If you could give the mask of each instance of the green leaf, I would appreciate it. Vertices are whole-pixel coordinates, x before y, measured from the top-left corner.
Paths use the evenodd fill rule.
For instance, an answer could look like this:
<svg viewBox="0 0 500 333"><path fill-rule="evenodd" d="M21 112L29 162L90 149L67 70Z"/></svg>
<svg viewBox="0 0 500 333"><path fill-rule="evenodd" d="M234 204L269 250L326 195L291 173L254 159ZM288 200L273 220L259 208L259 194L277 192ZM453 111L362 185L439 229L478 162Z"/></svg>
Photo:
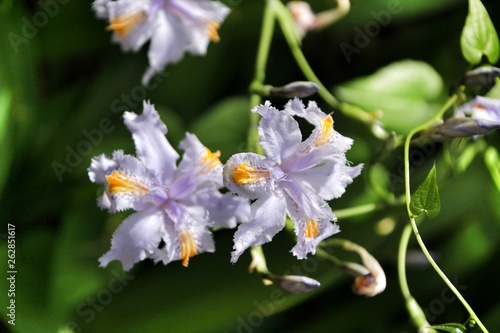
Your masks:
<svg viewBox="0 0 500 333"><path fill-rule="evenodd" d="M426 213L429 218L435 217L439 212L441 208L440 200L438 190L436 176L436 169L435 165L434 165L423 184L416 190L412 197L410 204L410 209L413 214L417 216L424 212Z"/></svg>
<svg viewBox="0 0 500 333"><path fill-rule="evenodd" d="M381 120L387 129L400 134L405 134L415 127L430 119L440 107L440 100L444 93L444 85L440 76L429 64L419 61L406 60L393 63L382 68L369 76L356 79L343 84L335 88L335 93L341 100L358 106L368 111L382 110Z"/></svg>
<svg viewBox="0 0 500 333"><path fill-rule="evenodd" d="M9 117L10 110L12 99L12 94L10 90L0 88L0 141L6 143L10 143L10 136L8 131ZM0 150L0 159L2 162L0 166L0 193L2 192L3 186L5 181L8 176L8 172L10 167L12 156L13 150L10 148L11 144L5 144L4 146L5 148Z"/></svg>
<svg viewBox="0 0 500 333"><path fill-rule="evenodd" d="M386 200L390 202L394 201L395 197L393 192L390 187L390 178L387 169L383 165L379 163L375 163L368 169L368 173L371 186L376 193L381 196Z"/></svg>
<svg viewBox="0 0 500 333"><path fill-rule="evenodd" d="M490 173L492 179L498 190L500 191L500 158L497 150L493 147L489 147L486 151L484 157L485 163Z"/></svg>
<svg viewBox="0 0 500 333"><path fill-rule="evenodd" d="M500 79L497 77L495 80L495 84L485 95L486 97L500 99Z"/></svg>
<svg viewBox="0 0 500 333"><path fill-rule="evenodd" d="M441 331L453 333L462 333L466 331L466 327L464 325L456 323L445 323L447 324L435 325L434 325L430 327L440 331Z"/></svg>
<svg viewBox="0 0 500 333"><path fill-rule="evenodd" d="M494 64L498 61L500 53L500 49L498 36L494 26L485 8L480 0L469 0L469 10L461 36L461 47L464 58L472 65L476 65L480 63L483 55L487 57L490 63Z"/></svg>

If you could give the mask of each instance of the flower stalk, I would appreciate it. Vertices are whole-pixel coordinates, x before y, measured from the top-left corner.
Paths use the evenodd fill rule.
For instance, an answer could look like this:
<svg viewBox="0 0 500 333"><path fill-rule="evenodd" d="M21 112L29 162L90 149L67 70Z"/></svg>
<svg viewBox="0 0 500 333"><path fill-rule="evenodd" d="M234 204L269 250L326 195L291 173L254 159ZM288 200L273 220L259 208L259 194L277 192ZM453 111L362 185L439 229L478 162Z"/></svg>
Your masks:
<svg viewBox="0 0 500 333"><path fill-rule="evenodd" d="M432 257L425 244L419 232L415 218L410 209L411 196L410 179L410 166L409 162L410 144L413 136L417 133L428 128L441 119L443 115L451 106L455 101L457 96L453 94L434 117L424 124L412 130L408 135L404 143L404 167L405 189L405 194L407 211L411 228L423 253L433 268L445 283L461 302L469 313L471 320L474 320L484 333L489 331L486 328L482 323L465 299L449 279ZM405 255L406 251L407 241L402 240L402 244L406 246L400 246L400 256ZM414 303L413 302L407 303L408 309L414 311L410 313L414 316L419 317L415 311L416 307L409 307ZM407 298L409 294L409 290L406 288L402 288ZM402 235L409 238L408 231L407 231ZM404 274L401 273L400 278L405 278ZM399 265L404 264L404 260L399 262ZM407 300L411 300L409 297Z"/></svg>

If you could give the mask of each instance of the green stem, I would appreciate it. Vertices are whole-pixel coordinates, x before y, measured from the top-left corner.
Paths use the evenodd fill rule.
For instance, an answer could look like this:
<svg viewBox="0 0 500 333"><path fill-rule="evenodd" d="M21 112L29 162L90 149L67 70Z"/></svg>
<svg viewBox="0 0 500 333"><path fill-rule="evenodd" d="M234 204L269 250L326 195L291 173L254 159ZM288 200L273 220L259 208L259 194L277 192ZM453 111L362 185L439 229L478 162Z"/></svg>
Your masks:
<svg viewBox="0 0 500 333"><path fill-rule="evenodd" d="M462 303L469 313L471 319L473 319L482 330L484 332L489 332L479 319L473 310L458 290L447 277L434 260L426 247L424 242L419 232L415 218L410 209L411 194L410 183L410 176L409 153L410 143L413 136L420 131L424 130L438 121L439 121L446 110L453 104L456 99L456 95L450 97L441 110L430 120L424 124L416 128L409 133L405 141L404 150L405 189L405 192L407 211L410 218L410 225L421 249L429 262L441 278Z"/></svg>
<svg viewBox="0 0 500 333"><path fill-rule="evenodd" d="M260 274L271 274L267 266L266 259L261 246L250 247L252 248L250 250L252 258L252 262L250 266L250 270L253 271L254 269Z"/></svg>
<svg viewBox="0 0 500 333"><path fill-rule="evenodd" d="M253 87L261 87L263 86L266 74L265 72L271 43L274 30L275 21L274 0L268 0L265 5L260 39L255 66L255 70L254 79L251 84L250 91L254 91ZM250 117L250 123L247 140L248 140L248 150L259 153L262 151L259 142L258 130L259 114L251 112ZM253 92L250 97L250 109L261 103L261 96Z"/></svg>
<svg viewBox="0 0 500 333"><path fill-rule="evenodd" d="M419 329L419 331L429 327L430 325L427 320L425 314L422 309L414 298L411 294L407 283L406 272L406 256L409 240L412 233L412 227L408 224L404 229L401 237L398 252L398 278L402 294L405 301L405 305L410 316L413 322Z"/></svg>
<svg viewBox="0 0 500 333"><path fill-rule="evenodd" d="M287 9L279 9L277 18L280 22L284 36L297 63L307 80L314 82L320 87L318 93L332 108L339 109L343 114L369 125L372 125L375 119L372 114L366 112L360 108L337 100L321 82L310 66L302 51L298 40L289 30L285 28L287 24L285 15L281 15L280 13ZM276 6L284 6L281 2L277 2Z"/></svg>
<svg viewBox="0 0 500 333"><path fill-rule="evenodd" d="M374 203L368 203L370 204L366 204L354 207L344 209L336 210L334 212L337 217L337 218L341 219L348 218L373 212L380 209L383 208Z"/></svg>

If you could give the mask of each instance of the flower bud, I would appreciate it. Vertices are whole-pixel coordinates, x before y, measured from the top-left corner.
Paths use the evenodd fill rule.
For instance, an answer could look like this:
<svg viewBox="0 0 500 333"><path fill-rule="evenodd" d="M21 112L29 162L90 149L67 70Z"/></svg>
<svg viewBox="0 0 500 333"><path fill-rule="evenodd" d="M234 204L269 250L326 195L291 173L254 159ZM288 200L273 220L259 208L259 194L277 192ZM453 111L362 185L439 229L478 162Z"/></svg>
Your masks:
<svg viewBox="0 0 500 333"><path fill-rule="evenodd" d="M314 94L320 89L318 85L312 82L308 81L296 81L281 87L271 87L270 92L271 96L275 96L288 98L292 98L297 97L301 98L310 96Z"/></svg>
<svg viewBox="0 0 500 333"><path fill-rule="evenodd" d="M466 72L462 80L462 84L463 84L467 87L482 87L491 88L495 83L495 79L500 76L500 68L490 66L488 67L482 67Z"/></svg>
<svg viewBox="0 0 500 333"><path fill-rule="evenodd" d="M357 277L354 282L353 286L353 290L356 294L361 295L368 297L372 297L380 293L385 290L386 285L385 284L385 278L384 283L380 283L380 281L371 273L366 275Z"/></svg>
<svg viewBox="0 0 500 333"><path fill-rule="evenodd" d="M441 124L435 127L431 131L431 137L437 140L445 138L452 138L474 136L485 134L493 130L500 128L500 99L496 99L479 96L456 109L454 117L447 119Z"/></svg>
<svg viewBox="0 0 500 333"><path fill-rule="evenodd" d="M376 259L364 248L352 242L344 241L342 246L345 250L357 252L360 256L363 264L367 272L362 275L357 275L353 285L353 290L356 294L368 297L372 297L384 291L386 287L386 277L382 268Z"/></svg>
<svg viewBox="0 0 500 333"><path fill-rule="evenodd" d="M290 1L287 5L288 9L290 12L296 24L296 26L300 36L303 38L306 34L306 32L314 27L316 19L316 16L312 10L307 2L301 1Z"/></svg>
<svg viewBox="0 0 500 333"><path fill-rule="evenodd" d="M286 275L284 276L277 276L267 277L267 279L273 281L273 283L277 284L283 289L288 292L292 294L300 294L305 293L320 287L320 283L316 280L305 276L291 275Z"/></svg>
<svg viewBox="0 0 500 333"><path fill-rule="evenodd" d="M450 118L440 125L435 128L432 134L432 139L453 138L466 137L478 135L487 133L494 129L499 127L500 124L493 124L486 121L481 122L472 118Z"/></svg>
<svg viewBox="0 0 500 333"><path fill-rule="evenodd" d="M312 10L307 2L301 1L292 1L288 2L287 6L295 22L300 37L304 37L308 31L322 29L337 21L348 13L350 9L350 0L337 0L337 7L315 14Z"/></svg>

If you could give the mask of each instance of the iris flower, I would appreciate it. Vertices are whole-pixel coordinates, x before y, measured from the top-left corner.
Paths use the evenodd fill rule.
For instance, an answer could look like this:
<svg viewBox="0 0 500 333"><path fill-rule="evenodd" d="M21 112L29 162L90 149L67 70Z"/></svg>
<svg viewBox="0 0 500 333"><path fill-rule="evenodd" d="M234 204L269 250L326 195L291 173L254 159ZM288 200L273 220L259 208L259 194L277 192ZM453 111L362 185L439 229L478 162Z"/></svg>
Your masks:
<svg viewBox="0 0 500 333"><path fill-rule="evenodd" d="M136 211L119 226L113 235L111 250L98 260L103 268L111 261L120 260L125 270L129 270L136 262L149 258L157 262L161 261L165 264L175 260L181 260L184 266L188 266L190 258L199 253L214 251L214 244L209 227L235 227L237 219L246 219L249 214L248 202L229 194L223 195L217 189L222 186L222 165L219 159L220 152L212 152L201 144L195 135L188 133L179 146L186 152L177 167L176 162L179 156L166 139L167 128L152 105L145 101L143 115L125 111L124 120L133 137L138 157L125 154L120 150L114 152L111 158L104 155L93 157L89 171L90 181L105 185L105 192L98 200L98 205L110 212L132 209Z"/></svg>
<svg viewBox="0 0 500 333"><path fill-rule="evenodd" d="M355 167L349 166L344 153L351 147L353 141L341 135L333 129L333 118L320 110L313 101L306 108L298 98L288 102L283 112L273 108L269 102L256 107L251 111L259 113L262 117L259 124L260 143L266 156L250 153L241 153L233 155L224 166L224 184L231 191L252 200L250 221L239 226L234 238L234 249L231 262L236 262L241 254L250 246L258 246L268 242L285 226L286 214L294 221L294 228L298 241L292 251L297 258L304 259L310 253L315 254L317 243L339 231L335 216L329 206L325 201L340 197L345 191L345 187L361 172L362 164ZM303 117L315 127L309 137L303 141L299 125L293 116Z"/></svg>
<svg viewBox="0 0 500 333"><path fill-rule="evenodd" d="M150 67L143 76L143 84L146 85L154 74L162 71L167 64L179 61L185 52L197 55L205 55L210 41L218 42L220 38L217 32L221 23L229 13L230 9L218 1L200 0L95 0L93 5L94 10L99 18L107 19L110 23L108 30L114 31L113 41L120 44L123 50L137 52L147 41L151 40L148 55Z"/></svg>

